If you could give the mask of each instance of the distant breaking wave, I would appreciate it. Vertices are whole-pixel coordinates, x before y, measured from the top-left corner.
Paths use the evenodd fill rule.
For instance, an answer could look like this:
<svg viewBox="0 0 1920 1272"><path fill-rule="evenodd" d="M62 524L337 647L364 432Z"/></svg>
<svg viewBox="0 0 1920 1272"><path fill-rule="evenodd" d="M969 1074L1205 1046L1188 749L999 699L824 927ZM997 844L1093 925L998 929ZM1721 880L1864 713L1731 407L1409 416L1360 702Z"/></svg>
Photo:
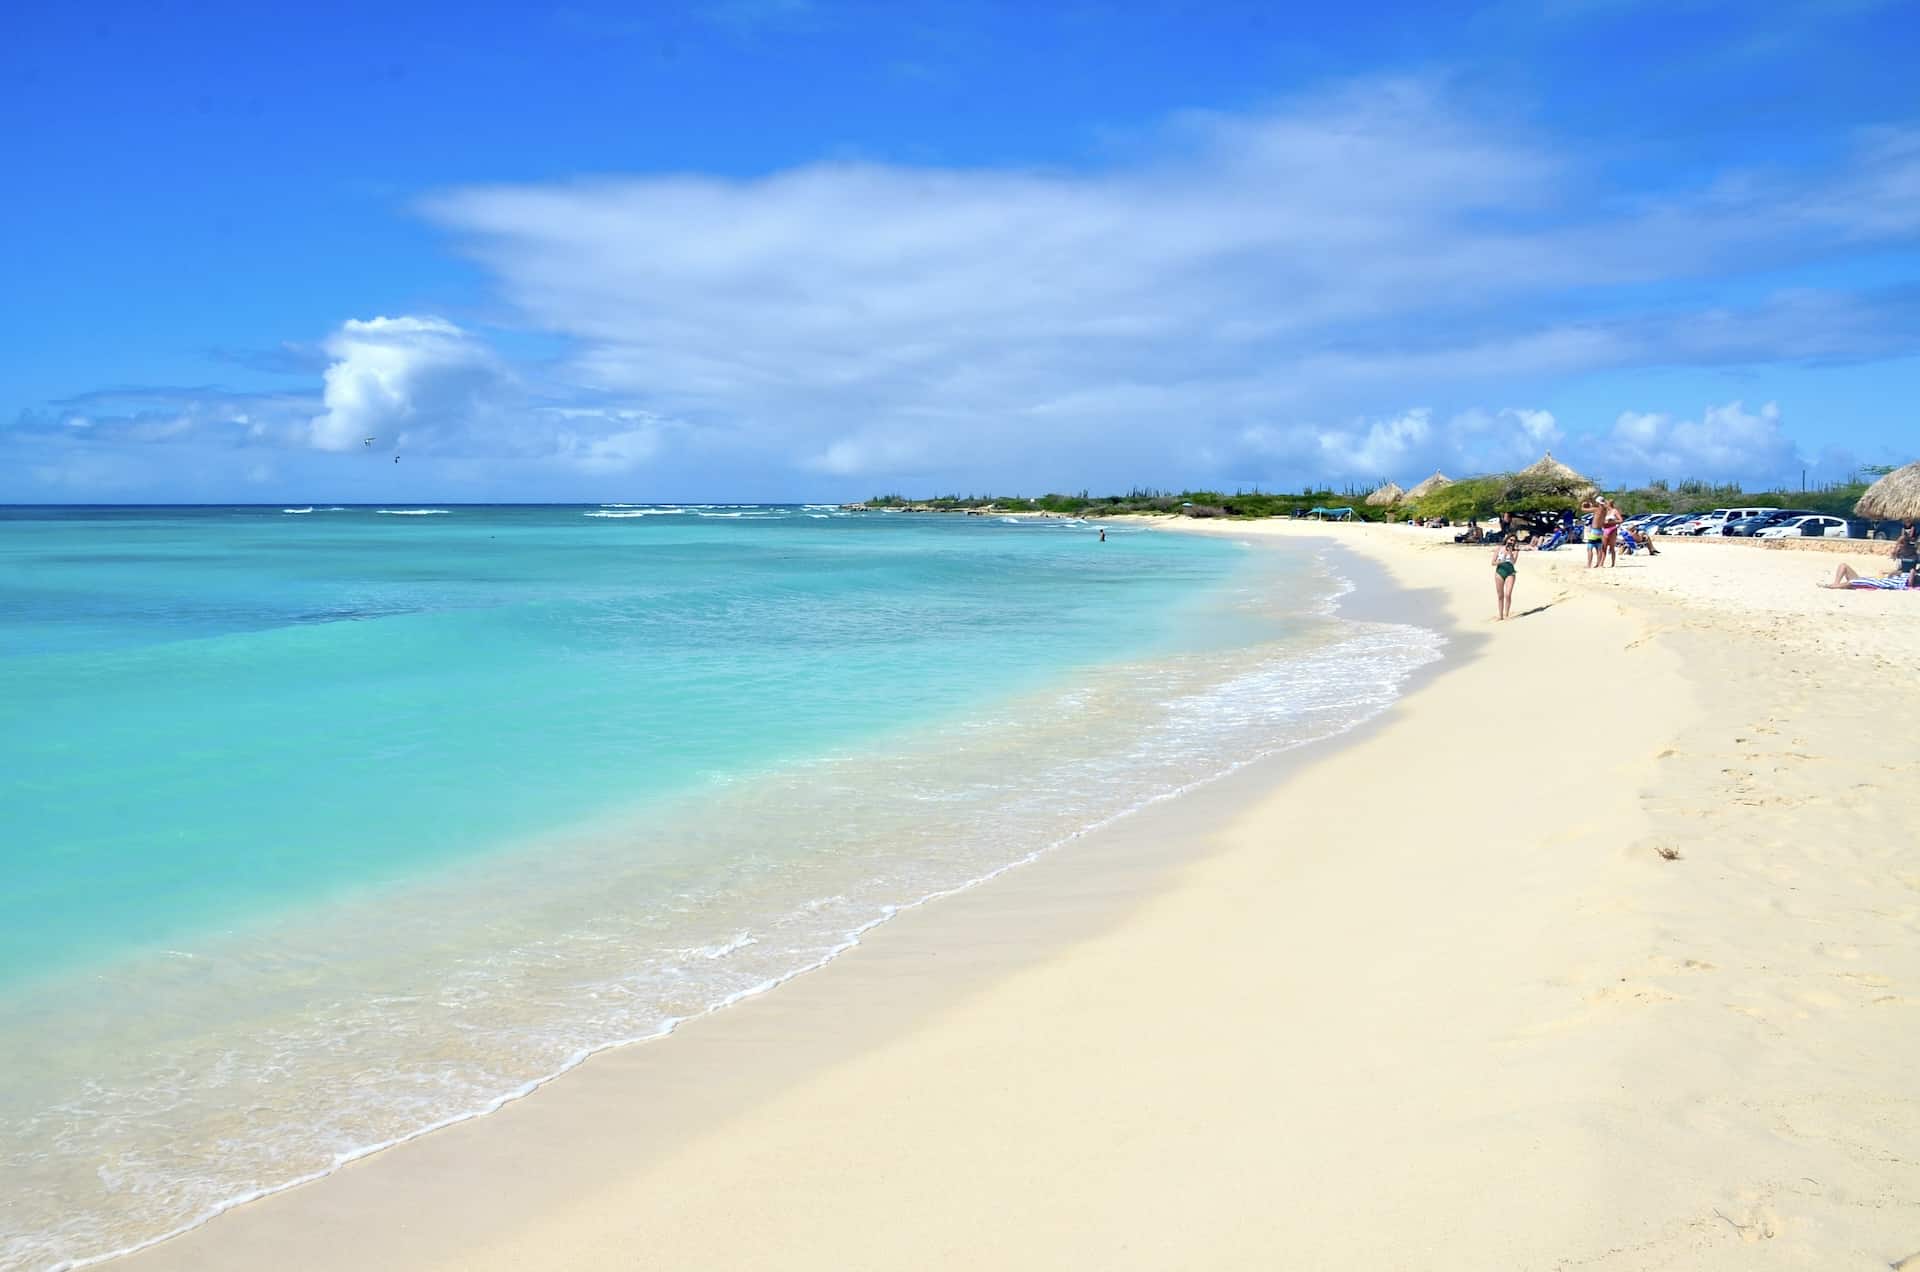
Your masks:
<svg viewBox="0 0 1920 1272"><path fill-rule="evenodd" d="M448 515L449 510L441 509L401 509L397 510L379 509L377 515L423 516L434 515Z"/></svg>
<svg viewBox="0 0 1920 1272"><path fill-rule="evenodd" d="M316 510L312 507L304 507L300 508L283 508L281 511L286 514L291 514L295 515L302 514L310 514Z"/></svg>

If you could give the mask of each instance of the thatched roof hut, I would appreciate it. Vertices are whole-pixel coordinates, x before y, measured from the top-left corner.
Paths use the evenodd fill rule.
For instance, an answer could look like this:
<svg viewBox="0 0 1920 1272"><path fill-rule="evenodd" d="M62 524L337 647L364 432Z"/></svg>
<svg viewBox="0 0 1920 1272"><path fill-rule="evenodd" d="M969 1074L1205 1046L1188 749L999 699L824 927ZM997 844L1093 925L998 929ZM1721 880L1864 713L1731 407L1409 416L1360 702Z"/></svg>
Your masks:
<svg viewBox="0 0 1920 1272"><path fill-rule="evenodd" d="M1920 517L1920 460L1884 475L1870 487L1854 506L1857 515L1878 520L1903 520Z"/></svg>
<svg viewBox="0 0 1920 1272"><path fill-rule="evenodd" d="M1418 483L1404 494L1406 499L1419 499L1443 487L1453 484L1453 479L1447 477L1440 470Z"/></svg>
<svg viewBox="0 0 1920 1272"><path fill-rule="evenodd" d="M1530 500L1577 501L1588 499L1598 492L1592 481L1557 460L1548 452L1538 462L1514 475L1505 495L1506 502L1517 503Z"/></svg>
<svg viewBox="0 0 1920 1272"><path fill-rule="evenodd" d="M1365 500L1366 505L1380 507L1393 505L1406 495L1402 488L1392 482L1388 482L1369 494Z"/></svg>

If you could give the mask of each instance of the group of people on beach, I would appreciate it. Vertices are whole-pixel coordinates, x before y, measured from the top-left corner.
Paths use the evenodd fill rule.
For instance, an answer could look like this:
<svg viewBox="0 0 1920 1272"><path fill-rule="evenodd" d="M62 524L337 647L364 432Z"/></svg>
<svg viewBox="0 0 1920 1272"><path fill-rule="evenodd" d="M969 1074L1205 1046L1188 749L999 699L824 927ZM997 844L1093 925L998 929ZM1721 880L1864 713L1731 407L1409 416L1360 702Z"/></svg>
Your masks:
<svg viewBox="0 0 1920 1272"><path fill-rule="evenodd" d="M1625 514L1618 504L1602 494L1582 502L1587 569L1616 566L1622 539L1626 538L1629 550L1642 549L1650 556L1660 554L1645 536L1635 542L1624 528ZM1516 534L1502 532L1493 555L1499 621L1510 617L1521 541ZM1563 513L1561 529L1541 548L1552 548L1572 537L1576 529L1574 513L1569 509ZM1503 514L1503 532L1506 528L1506 518Z"/></svg>
<svg viewBox="0 0 1920 1272"><path fill-rule="evenodd" d="M1586 517L1585 542L1587 553L1586 568L1612 567L1617 565L1621 539L1627 533L1622 526L1627 517L1619 505L1603 494L1582 502L1581 508ZM1644 548L1650 556L1659 554L1649 540L1633 545ZM1572 514L1567 512L1566 517L1570 522Z"/></svg>
<svg viewBox="0 0 1920 1272"><path fill-rule="evenodd" d="M1908 519L1889 550L1894 566L1883 575L1863 574L1844 561L1838 565L1831 580L1817 586L1832 590L1920 590L1920 536L1914 520ZM1616 563L1623 516L1614 502L1600 497L1582 506L1591 510L1586 537L1588 552L1586 569ZM1505 622L1511 615L1520 546L1517 535L1509 533L1500 538L1492 555L1499 620ZM1651 543L1645 545L1651 553Z"/></svg>

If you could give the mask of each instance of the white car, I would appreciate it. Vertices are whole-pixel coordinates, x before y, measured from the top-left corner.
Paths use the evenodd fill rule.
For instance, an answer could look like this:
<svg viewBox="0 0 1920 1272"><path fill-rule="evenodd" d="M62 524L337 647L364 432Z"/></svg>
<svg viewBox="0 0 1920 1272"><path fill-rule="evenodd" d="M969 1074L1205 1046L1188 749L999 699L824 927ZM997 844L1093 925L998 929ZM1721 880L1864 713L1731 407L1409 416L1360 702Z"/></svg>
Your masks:
<svg viewBox="0 0 1920 1272"><path fill-rule="evenodd" d="M1674 529L1672 533L1697 536L1701 535L1716 536L1724 534L1728 525L1734 521L1753 516L1765 516L1779 511L1778 507L1735 507L1716 509L1698 516Z"/></svg>
<svg viewBox="0 0 1920 1272"><path fill-rule="evenodd" d="M1731 514L1731 509L1721 508L1706 513L1698 514L1671 527L1669 533L1676 535L1698 535L1707 532L1711 526L1715 531L1728 520Z"/></svg>
<svg viewBox="0 0 1920 1272"><path fill-rule="evenodd" d="M1759 530L1754 537L1761 539L1778 539L1802 537L1846 537L1848 533L1848 522L1840 517L1816 514L1795 517L1776 525Z"/></svg>

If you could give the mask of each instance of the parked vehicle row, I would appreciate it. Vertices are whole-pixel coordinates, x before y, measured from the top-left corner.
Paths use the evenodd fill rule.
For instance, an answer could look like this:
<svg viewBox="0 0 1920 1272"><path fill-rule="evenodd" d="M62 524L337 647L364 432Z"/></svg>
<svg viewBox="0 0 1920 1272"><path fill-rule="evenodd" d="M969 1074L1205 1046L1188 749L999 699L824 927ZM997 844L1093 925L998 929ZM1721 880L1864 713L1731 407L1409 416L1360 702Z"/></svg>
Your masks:
<svg viewBox="0 0 1920 1272"><path fill-rule="evenodd" d="M1691 514L1643 514L1627 519L1625 526L1639 534L1773 538L1804 537L1864 538L1887 534L1886 528L1871 522L1821 513L1808 509L1787 509L1756 507L1736 507Z"/></svg>

